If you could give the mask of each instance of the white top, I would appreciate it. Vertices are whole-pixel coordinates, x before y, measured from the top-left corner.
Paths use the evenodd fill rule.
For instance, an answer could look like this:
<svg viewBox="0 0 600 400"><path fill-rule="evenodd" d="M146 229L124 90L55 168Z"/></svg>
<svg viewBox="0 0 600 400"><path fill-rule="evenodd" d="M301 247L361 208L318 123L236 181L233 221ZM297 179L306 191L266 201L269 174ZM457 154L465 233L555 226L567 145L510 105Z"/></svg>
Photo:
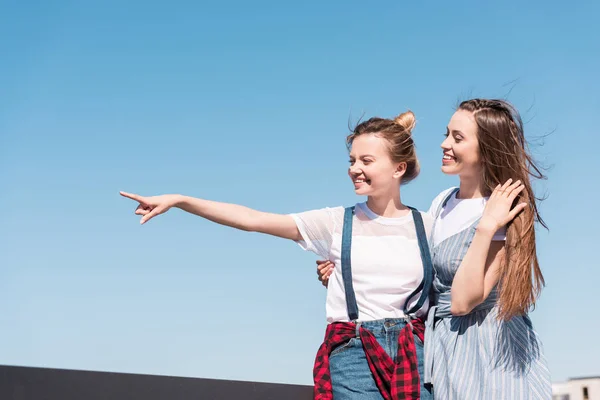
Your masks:
<svg viewBox="0 0 600 400"><path fill-rule="evenodd" d="M423 279L423 267L415 227L411 213L399 218L389 218L378 216L369 209L365 203L357 203L353 217L352 264L353 287L355 292L359 313L358 320L363 321L404 317L403 309L408 296L416 289ZM341 245L344 210L343 206L309 211L292 215L304 240L297 242L302 248L334 263L335 267L328 284L326 307L327 322L349 321L346 304L341 268ZM433 218L425 213L421 213L427 236L431 233ZM417 314L422 315L426 313L428 306L427 301ZM419 294L412 298L411 305L416 304L419 298Z"/></svg>
<svg viewBox="0 0 600 400"><path fill-rule="evenodd" d="M448 200L446 204L441 211L435 225L430 245L435 246L451 236L466 229L482 216L488 197L468 199L458 199L455 192ZM440 204L454 188L450 188L442 192L434 199L428 212L431 217L435 219L435 214ZM493 240L502 241L506 239L506 228L502 228L494 235Z"/></svg>

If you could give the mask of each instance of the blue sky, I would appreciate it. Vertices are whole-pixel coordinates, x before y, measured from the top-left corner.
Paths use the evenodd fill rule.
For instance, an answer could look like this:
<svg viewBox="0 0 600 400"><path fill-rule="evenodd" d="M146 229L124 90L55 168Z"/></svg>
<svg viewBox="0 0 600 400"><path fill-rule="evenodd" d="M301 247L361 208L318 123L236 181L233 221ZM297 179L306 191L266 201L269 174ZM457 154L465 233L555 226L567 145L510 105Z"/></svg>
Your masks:
<svg viewBox="0 0 600 400"><path fill-rule="evenodd" d="M425 210L437 193L457 182L440 172L442 134L459 99L506 96L522 111L530 139L551 133L533 153L548 168L548 180L535 185L547 198L540 207L551 231L538 230L539 256L547 284L532 319L543 340L554 381L599 373L600 348L593 332L600 329L595 297L600 276L597 266L598 215L592 205L600 193L596 181L595 115L600 106L598 3L549 1L485 3L479 1L447 2L264 2L174 2L110 1L1 2L0 7L0 163L0 363L19 365L311 384L313 359L325 331L325 291L316 279L314 256L288 241L220 227L177 210L140 227L131 202L118 196L119 189L143 194L180 193L284 213L359 202L346 176L347 158L344 142L349 123L362 115L392 116L410 108L419 119L414 134L422 167L421 177L403 189L403 201Z"/></svg>

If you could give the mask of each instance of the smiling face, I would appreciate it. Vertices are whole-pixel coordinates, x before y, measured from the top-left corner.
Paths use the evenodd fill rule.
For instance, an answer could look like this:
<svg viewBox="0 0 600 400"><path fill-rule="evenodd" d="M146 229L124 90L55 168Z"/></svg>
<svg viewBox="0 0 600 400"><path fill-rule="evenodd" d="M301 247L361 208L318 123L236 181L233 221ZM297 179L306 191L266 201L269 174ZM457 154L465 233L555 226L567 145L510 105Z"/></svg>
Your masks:
<svg viewBox="0 0 600 400"><path fill-rule="evenodd" d="M368 196L379 196L385 194L389 194L399 190L401 179L404 174L406 165L405 163L394 163L390 155L389 145L386 139L379 137L375 134L364 134L357 137L353 140L350 155L350 165L348 173L354 185L356 194Z"/></svg>
<svg viewBox="0 0 600 400"><path fill-rule="evenodd" d="M446 137L441 146L443 151L442 166L442 172L449 175L459 175L463 177L476 177L481 176L482 171L482 167L478 136L477 137L478 126L475 120L473 113L463 110L458 110L452 117L447 127Z"/></svg>

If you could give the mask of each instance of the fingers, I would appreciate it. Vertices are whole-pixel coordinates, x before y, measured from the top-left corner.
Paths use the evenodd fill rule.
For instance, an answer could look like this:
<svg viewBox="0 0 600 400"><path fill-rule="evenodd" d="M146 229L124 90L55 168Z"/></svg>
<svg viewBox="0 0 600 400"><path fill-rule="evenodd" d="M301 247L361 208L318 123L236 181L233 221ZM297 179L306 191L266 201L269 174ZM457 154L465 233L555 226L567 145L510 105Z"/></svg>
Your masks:
<svg viewBox="0 0 600 400"><path fill-rule="evenodd" d="M490 194L490 199L496 198L499 194L502 186L499 183L494 189L491 195Z"/></svg>
<svg viewBox="0 0 600 400"><path fill-rule="evenodd" d="M155 215L151 214L153 213L148 213L141 218L140 223L142 225L144 224L154 217Z"/></svg>
<svg viewBox="0 0 600 400"><path fill-rule="evenodd" d="M514 191L514 190L520 186L521 186L521 181L519 180L517 180L509 186L507 188L505 191L508 192Z"/></svg>
<svg viewBox="0 0 600 400"><path fill-rule="evenodd" d="M141 204L136 208L135 213L137 215L142 215L142 216L146 215L151 211L150 207L145 206Z"/></svg>
<svg viewBox="0 0 600 400"><path fill-rule="evenodd" d="M503 184L505 185L502 185L501 189L502 191L506 191L507 188L510 187L510 186L512 182L512 178L510 178Z"/></svg>
<svg viewBox="0 0 600 400"><path fill-rule="evenodd" d="M490 197L490 199L493 197L502 196L507 191L510 186L512 182L512 178L509 178L504 184L500 184L496 186Z"/></svg>
<svg viewBox="0 0 600 400"><path fill-rule="evenodd" d="M328 263L321 265L319 271L323 276L329 277L333 271L334 267L334 264L330 261L326 262Z"/></svg>
<svg viewBox="0 0 600 400"><path fill-rule="evenodd" d="M321 282L323 286L328 287L329 279L331 272L330 272L323 276L320 276L319 279Z"/></svg>
<svg viewBox="0 0 600 400"><path fill-rule="evenodd" d="M508 199L512 202L518 195L520 193L525 189L525 185L519 185L519 186L513 189L512 190L508 196ZM518 182L520 182L519 180Z"/></svg>
<svg viewBox="0 0 600 400"><path fill-rule="evenodd" d="M163 211L157 207L142 217L140 221L140 224L144 224L154 217L162 213Z"/></svg>
<svg viewBox="0 0 600 400"><path fill-rule="evenodd" d="M527 207L527 203L520 203L512 209L509 213L509 221L511 221L522 211Z"/></svg>
<svg viewBox="0 0 600 400"><path fill-rule="evenodd" d="M323 272L326 271L332 267L333 265L330 260L326 260L324 261L317 261L318 267L317 265L317 269L319 272Z"/></svg>
<svg viewBox="0 0 600 400"><path fill-rule="evenodd" d="M127 198L131 199L138 202L143 203L144 201L144 197L142 196L121 191L120 190L120 195Z"/></svg>
<svg viewBox="0 0 600 400"><path fill-rule="evenodd" d="M503 195L508 198L512 200L522 191L525 187L520 180L513 182L512 178L509 178L502 186L498 185L495 189L493 194Z"/></svg>
<svg viewBox="0 0 600 400"><path fill-rule="evenodd" d="M328 287L328 282L331 275L334 269L334 263L328 260L319 260L316 262L318 266L317 269L318 278L320 282L321 282L323 286Z"/></svg>
<svg viewBox="0 0 600 400"><path fill-rule="evenodd" d="M521 183L521 180L518 180L508 186L507 187L505 182L505 186L503 193L503 194L506 198L512 202L517 196L525 187L526 186ZM512 180L508 179L507 183Z"/></svg>
<svg viewBox="0 0 600 400"><path fill-rule="evenodd" d="M330 276L333 271L334 264L330 261L324 261L322 264L318 265L317 269L318 277L319 275L319 280L326 279Z"/></svg>

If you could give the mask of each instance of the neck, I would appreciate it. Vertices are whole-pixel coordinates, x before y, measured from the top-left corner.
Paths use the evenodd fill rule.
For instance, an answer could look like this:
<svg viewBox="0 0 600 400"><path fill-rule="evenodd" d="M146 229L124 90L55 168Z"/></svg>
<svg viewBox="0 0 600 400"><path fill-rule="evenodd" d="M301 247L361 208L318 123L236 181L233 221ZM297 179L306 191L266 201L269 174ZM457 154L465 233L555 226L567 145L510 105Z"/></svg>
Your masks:
<svg viewBox="0 0 600 400"><path fill-rule="evenodd" d="M406 215L406 211L409 208L402 204L399 190L396 190L394 195L389 196L369 196L367 201L367 205L371 211L380 216L386 217L390 218L399 217Z"/></svg>
<svg viewBox="0 0 600 400"><path fill-rule="evenodd" d="M483 192L481 179L477 178L467 177L460 176L460 187L458 195L458 198L463 199L480 198L485 197L484 190Z"/></svg>

